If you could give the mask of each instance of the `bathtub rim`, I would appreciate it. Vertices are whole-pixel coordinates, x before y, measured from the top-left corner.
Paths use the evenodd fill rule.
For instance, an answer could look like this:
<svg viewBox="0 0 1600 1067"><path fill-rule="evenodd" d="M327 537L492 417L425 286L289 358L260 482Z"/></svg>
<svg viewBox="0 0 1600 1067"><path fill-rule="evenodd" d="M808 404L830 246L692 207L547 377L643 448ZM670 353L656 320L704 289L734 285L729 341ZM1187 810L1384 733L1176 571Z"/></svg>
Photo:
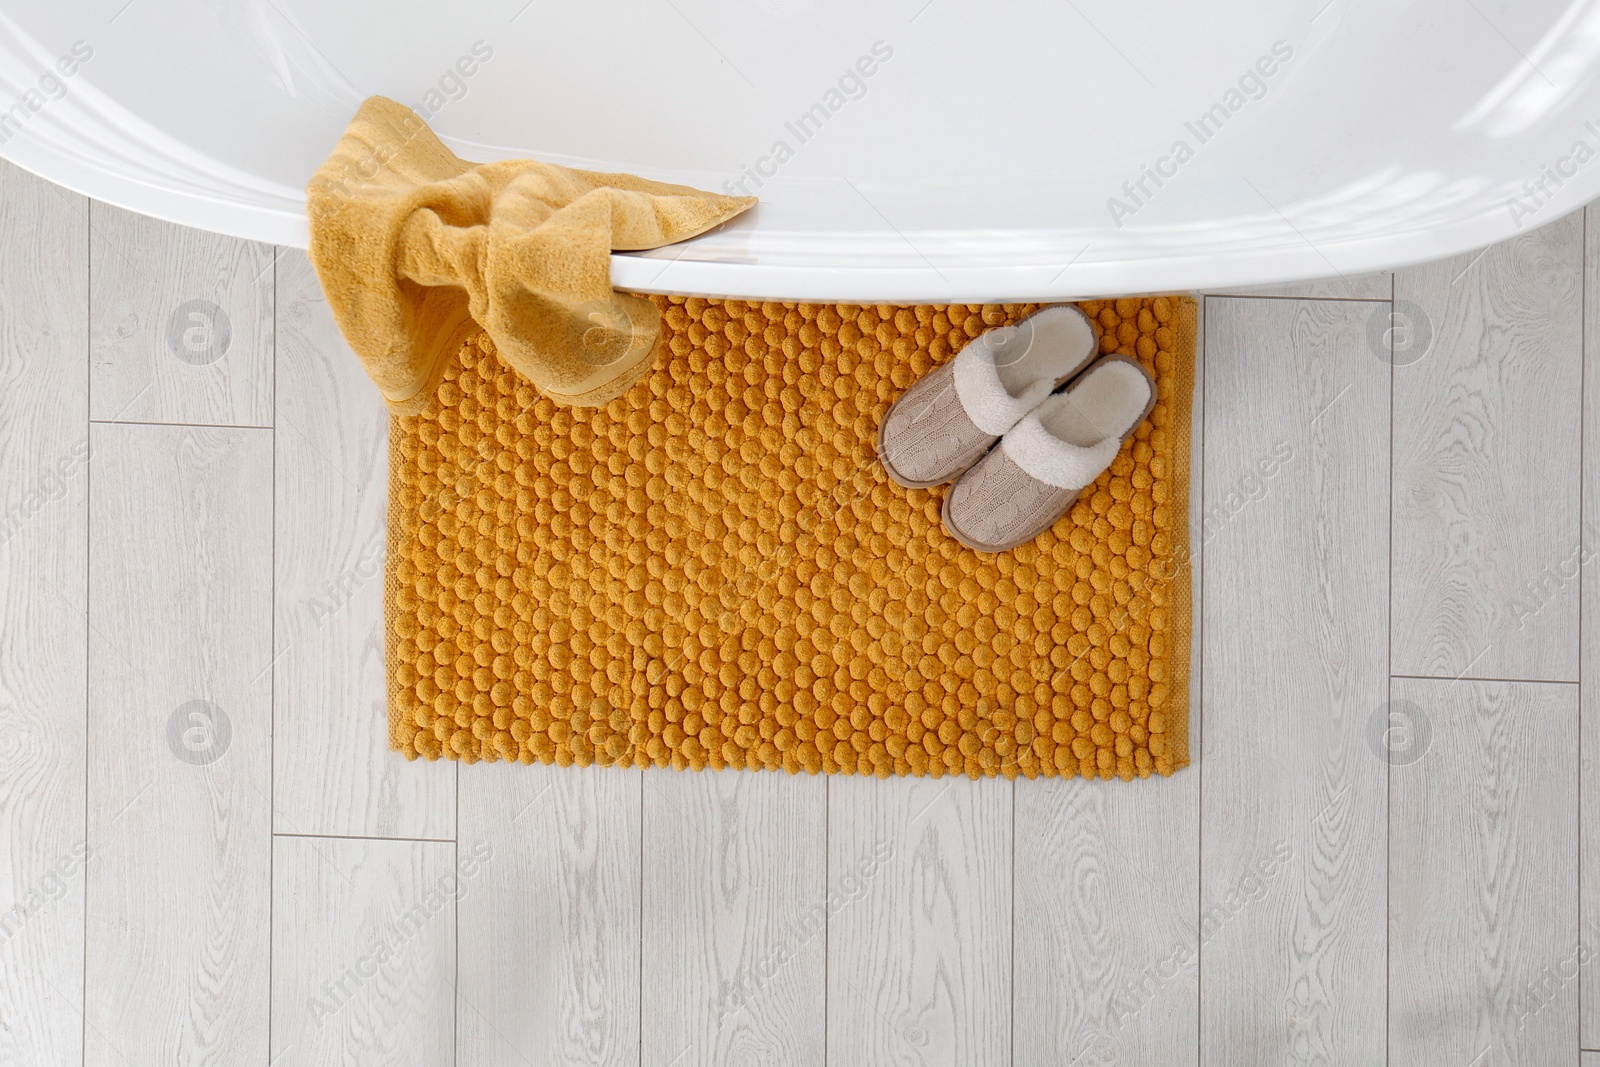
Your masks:
<svg viewBox="0 0 1600 1067"><path fill-rule="evenodd" d="M1433 227L1337 244L1294 244L1225 256L1210 254L1026 264L995 262L976 265L916 263L903 246L895 250L884 234L869 242L845 237L827 256L763 263L692 256L716 240L720 229L665 249L611 254L612 284L619 289L651 294L719 296L733 299L886 304L1033 302L1232 289L1385 273L1476 251L1556 222L1600 197L1600 168L1595 168L1592 192L1574 182L1542 209L1537 225L1517 226L1506 211L1495 209ZM310 239L302 201L295 206L221 198L191 189L157 186L86 161L25 132L0 146L0 158L60 187L105 204L175 224L279 247L305 249ZM892 262L877 266L840 266L876 256Z"/></svg>

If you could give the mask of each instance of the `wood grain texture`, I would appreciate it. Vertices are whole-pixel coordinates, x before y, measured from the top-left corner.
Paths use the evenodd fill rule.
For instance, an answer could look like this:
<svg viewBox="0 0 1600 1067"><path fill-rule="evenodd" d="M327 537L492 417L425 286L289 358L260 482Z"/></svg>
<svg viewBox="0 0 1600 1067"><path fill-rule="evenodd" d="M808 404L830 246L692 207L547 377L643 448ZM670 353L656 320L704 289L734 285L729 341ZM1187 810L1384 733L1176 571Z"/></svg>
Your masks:
<svg viewBox="0 0 1600 1067"><path fill-rule="evenodd" d="M1582 217L1580 212L1492 248L1477 261L1469 254L1396 274L1396 303L1410 301L1432 322L1432 349L1416 362L1394 369L1393 672L1401 675L1576 680L1578 603L1575 556L1579 551Z"/></svg>
<svg viewBox="0 0 1600 1067"><path fill-rule="evenodd" d="M828 1062L926 1066L1010 1063L1012 1007L1012 824L1014 785L1008 779L924 778L886 779L834 776L829 779L828 886L839 902L828 923Z"/></svg>
<svg viewBox="0 0 1600 1067"><path fill-rule="evenodd" d="M270 684L262 672L271 648L271 433L262 430L96 425L90 506L89 583L89 845L93 856L87 894L87 1063L245 1063L266 1059L270 872Z"/></svg>
<svg viewBox="0 0 1600 1067"><path fill-rule="evenodd" d="M343 1067L346 1063L430 1067L452 1063L454 1042L455 926L457 901L472 892L484 859L468 851L458 857L454 843L342 840L281 836L274 839L274 886L271 1063L276 1067Z"/></svg>
<svg viewBox="0 0 1600 1067"><path fill-rule="evenodd" d="M0 508L0 1063L81 1063L85 861L85 798L86 544L88 487L87 390L87 233L85 201L0 161Z"/></svg>
<svg viewBox="0 0 1600 1067"><path fill-rule="evenodd" d="M340 336L304 252L286 251L277 264L278 389L276 394L275 775L275 820L279 832L452 840L455 835L455 762L407 761L388 747L383 629L383 586L387 493L387 412L378 392Z"/></svg>
<svg viewBox="0 0 1600 1067"><path fill-rule="evenodd" d="M461 970L458 992L458 1067L557 1067L640 1063L641 774L635 769L477 764L460 776L459 847L465 852L485 848L491 853L471 892L457 904Z"/></svg>
<svg viewBox="0 0 1600 1067"><path fill-rule="evenodd" d="M92 207L90 244L92 417L97 420L247 426L271 426L273 399L273 247L195 230L96 203Z"/></svg>
<svg viewBox="0 0 1600 1067"><path fill-rule="evenodd" d="M1223 288L1206 291L1207 295L1311 299L1391 300L1393 275L1387 271L1303 281Z"/></svg>
<svg viewBox="0 0 1600 1067"><path fill-rule="evenodd" d="M1201 922L1201 1063L1220 1065L1381 1063L1384 1052L1385 763L1366 743L1369 720L1387 698L1386 678L1389 367L1372 356L1365 337L1372 304L1229 299L1208 302L1206 352L1204 707Z"/></svg>
<svg viewBox="0 0 1600 1067"><path fill-rule="evenodd" d="M1421 760L1393 768L1390 837L1390 1062L1426 1067L1470 1063L1545 1065L1572 1061L1578 1048L1578 975L1582 965L1578 909L1578 755L1570 743L1577 730L1577 694L1575 685L1395 679L1394 696L1414 703L1431 722L1432 740ZM1581 940L1592 952L1597 939L1588 929Z"/></svg>
<svg viewBox="0 0 1600 1067"><path fill-rule="evenodd" d="M1169 779L1153 779L1128 789L1113 783L1047 780L1018 784L1015 797L1014 1062L1019 1065L1068 1062L1182 1065L1196 1063L1199 1053L1198 923L1199 919L1199 806L1203 746L1203 612L1194 611L1190 676L1190 768ZM1191 501L1203 501L1205 301L1200 302L1190 451ZM1192 604L1202 605L1204 548L1203 509L1190 507Z"/></svg>
<svg viewBox="0 0 1600 1067"><path fill-rule="evenodd" d="M1583 451L1581 597L1582 608L1580 661L1581 777L1581 916L1584 931L1600 929L1600 565L1600 496L1600 213L1586 214L1585 229ZM1600 1049L1600 982L1593 966L1584 968L1580 995L1582 1045ZM1587 942L1600 951L1600 936Z"/></svg>
<svg viewBox="0 0 1600 1067"><path fill-rule="evenodd" d="M642 988L651 992L642 1001L641 1034L644 1063L824 1064L826 1051L827 837L827 781L822 777L719 771L688 774L651 768L644 772Z"/></svg>
<svg viewBox="0 0 1600 1067"><path fill-rule="evenodd" d="M1581 1055L1581 1062L1580 1067L1600 1067L1600 1051L1584 1050Z"/></svg>
<svg viewBox="0 0 1600 1067"><path fill-rule="evenodd" d="M1167 779L1153 779L1134 788L1083 779L1018 782L1016 795L1015 1042L1015 1063L1194 1064L1199 1051L1199 937L1198 774L1187 770Z"/></svg>

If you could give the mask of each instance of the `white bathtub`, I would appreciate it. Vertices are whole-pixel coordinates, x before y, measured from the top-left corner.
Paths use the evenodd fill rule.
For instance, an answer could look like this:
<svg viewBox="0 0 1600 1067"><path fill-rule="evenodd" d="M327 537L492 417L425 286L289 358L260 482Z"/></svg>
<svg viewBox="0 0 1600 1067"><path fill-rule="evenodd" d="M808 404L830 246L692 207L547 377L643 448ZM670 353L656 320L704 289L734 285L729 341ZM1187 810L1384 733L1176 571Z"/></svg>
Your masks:
<svg viewBox="0 0 1600 1067"><path fill-rule="evenodd" d="M1306 4L1237 0L1223 6L1113 0L655 0L313 3L309 0L109 0L93 4L5 0L0 16L0 156L81 193L165 219L276 244L304 245L303 186L363 97L378 92L418 106L459 155L482 160L520 155L714 188L743 187L763 198L756 211L685 246L612 258L614 282L635 290L843 300L1038 299L1212 287L1381 270L1485 245L1560 216L1600 191L1600 0L1311 0Z"/></svg>

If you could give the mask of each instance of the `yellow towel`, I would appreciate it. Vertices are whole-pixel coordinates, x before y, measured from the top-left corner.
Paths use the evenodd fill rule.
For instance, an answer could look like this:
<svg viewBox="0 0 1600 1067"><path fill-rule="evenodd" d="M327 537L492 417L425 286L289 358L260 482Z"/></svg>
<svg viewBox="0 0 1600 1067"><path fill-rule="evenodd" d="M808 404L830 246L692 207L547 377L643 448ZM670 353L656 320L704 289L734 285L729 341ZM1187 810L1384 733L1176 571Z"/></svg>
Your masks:
<svg viewBox="0 0 1600 1067"><path fill-rule="evenodd" d="M756 198L726 196L626 175L588 172L524 159L476 165L449 152L414 111L385 97L366 99L331 155L307 185L311 257L338 326L396 415L423 411L467 333L479 327L488 333L503 360L555 403L597 407L622 394L646 373L660 343L659 312L644 298L612 291L608 253L660 247L698 235L749 208Z"/></svg>

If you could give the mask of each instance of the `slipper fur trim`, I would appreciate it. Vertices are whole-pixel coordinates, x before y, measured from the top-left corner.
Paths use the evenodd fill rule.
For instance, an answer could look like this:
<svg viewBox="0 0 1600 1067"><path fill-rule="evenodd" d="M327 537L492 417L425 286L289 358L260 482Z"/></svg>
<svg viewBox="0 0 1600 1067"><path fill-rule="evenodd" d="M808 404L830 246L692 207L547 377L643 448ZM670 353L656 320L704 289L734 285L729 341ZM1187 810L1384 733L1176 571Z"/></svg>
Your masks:
<svg viewBox="0 0 1600 1067"><path fill-rule="evenodd" d="M1058 394L1029 412L1000 442L1003 452L1024 472L1043 483L1062 489L1079 490L1089 485L1113 462L1126 440L1150 414L1157 400L1157 388L1148 371L1132 358L1114 353L1091 365L1064 393ZM1113 383L1122 378L1122 386L1132 386L1135 381L1149 392L1141 410L1127 425L1117 426L1093 444L1083 445L1063 439L1044 423L1062 412L1071 414L1080 401L1095 404L1096 387L1108 378Z"/></svg>
<svg viewBox="0 0 1600 1067"><path fill-rule="evenodd" d="M1015 465L1032 477L1046 484L1065 489L1082 489L1095 480L1115 459L1123 443L1120 436L1106 438L1089 447L1077 446L1056 437L1044 428L1037 415L1032 414L1024 418L1005 435L1000 446Z"/></svg>
<svg viewBox="0 0 1600 1067"><path fill-rule="evenodd" d="M999 436L1011 429L1025 414L1049 395L1058 384L1053 379L1043 379L1030 384L1019 396L1013 396L1002 383L995 365L993 353L982 336L962 348L953 361L953 377L956 394L963 408L975 426L987 434Z"/></svg>

